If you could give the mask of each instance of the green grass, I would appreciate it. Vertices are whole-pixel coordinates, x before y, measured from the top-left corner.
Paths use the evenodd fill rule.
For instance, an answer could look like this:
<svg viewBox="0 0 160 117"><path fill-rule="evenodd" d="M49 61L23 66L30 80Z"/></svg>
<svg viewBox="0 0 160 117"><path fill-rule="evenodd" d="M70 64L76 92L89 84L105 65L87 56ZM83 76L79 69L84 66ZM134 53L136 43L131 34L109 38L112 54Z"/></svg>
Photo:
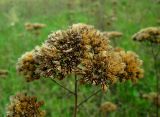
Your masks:
<svg viewBox="0 0 160 117"><path fill-rule="evenodd" d="M70 23L68 20L68 16L70 12L66 7L65 2L56 0L49 0L46 2L42 0L33 0L35 1L27 0L15 0L14 3L9 0L2 0L0 3L0 69L6 69L9 71L9 75L5 78L0 78L0 117L5 117L5 110L6 106L9 102L9 97L17 92L23 91L25 90L30 91L30 94L37 95L38 99L43 100L46 102L43 108L47 110L47 117L69 117L72 115L73 105L73 98L65 91L52 82L48 79L43 79L30 83L26 83L23 77L17 74L15 66L18 59L23 53L32 49L37 45L40 45L47 37L51 32L61 29L65 29ZM144 79L141 79L137 84L133 84L129 82L124 83L120 83L114 86L116 90L114 93L109 91L103 95L102 102L109 101L107 100L117 103L119 106L118 110L110 115L112 117L146 117L147 115L154 116L156 111L154 105L145 100L140 98L140 93L145 93L149 92L156 91L156 81L155 76L153 70L153 63L152 56L146 52L148 50L143 45L136 43L131 40L131 36L140 29L151 26L158 26L157 21L160 16L158 12L160 5L153 0L141 0L137 1L133 0L122 0L118 2L116 7L117 13L117 19L114 23L114 30L122 31L124 35L121 40L117 40L119 45L127 50L132 50L138 53L140 57L144 62L145 75ZM79 117L87 117L85 116L94 117L99 117L99 108L97 105L99 99L97 95L81 107L79 111ZM87 12L84 11L79 8L75 8L74 12L72 16L73 23L83 22L88 24L97 25L96 16L89 16ZM25 22L38 22L43 23L48 26L41 30L41 34L38 36L33 35L25 30L24 25ZM83 93L80 93L80 100L84 99L84 95L90 94L97 89L97 87L89 86L80 86L80 90ZM111 0L106 0L108 1L105 8L105 12L109 12L108 15L112 11L112 7ZM73 84L68 81L62 81L66 86L73 89ZM86 8L90 8L89 3L84 6ZM13 22L16 24L12 26Z"/></svg>

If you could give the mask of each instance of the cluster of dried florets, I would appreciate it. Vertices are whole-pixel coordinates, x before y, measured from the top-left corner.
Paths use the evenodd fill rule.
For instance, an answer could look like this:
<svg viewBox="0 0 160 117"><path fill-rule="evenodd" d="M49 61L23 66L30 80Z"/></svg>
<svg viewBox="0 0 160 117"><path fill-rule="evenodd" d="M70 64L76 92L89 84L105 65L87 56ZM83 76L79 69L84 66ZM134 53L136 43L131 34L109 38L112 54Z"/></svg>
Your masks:
<svg viewBox="0 0 160 117"><path fill-rule="evenodd" d="M158 27L148 27L150 28L146 28L141 30L135 34L134 34L132 38L134 39L132 40L141 41L147 41L153 43L160 44L160 28Z"/></svg>
<svg viewBox="0 0 160 117"><path fill-rule="evenodd" d="M0 69L0 79L2 77L6 77L8 75L8 71L6 70Z"/></svg>
<svg viewBox="0 0 160 117"><path fill-rule="evenodd" d="M116 82L118 79L118 74L122 73L124 72L125 64L123 62L121 57L116 53L108 53L105 51L103 51L101 52L91 60L86 60L82 61L83 69L81 73L82 76L81 81L86 82L90 82L97 85L100 84L101 84L103 90L105 91L106 89L106 85L112 84Z"/></svg>
<svg viewBox="0 0 160 117"><path fill-rule="evenodd" d="M143 94L142 97L147 100L150 101L159 107L160 107L160 94L159 94L156 92L151 92L147 94Z"/></svg>
<svg viewBox="0 0 160 117"><path fill-rule="evenodd" d="M18 71L24 75L26 79L26 81L32 81L34 79L39 79L40 76L39 75L35 73L36 65L36 63L33 57L34 55L33 51L29 52L26 52L21 58L18 62L17 67L18 65Z"/></svg>
<svg viewBox="0 0 160 117"><path fill-rule="evenodd" d="M117 110L117 105L111 102L107 101L108 102L105 102L101 105L100 110L103 112L107 112L105 113L109 112L112 112Z"/></svg>
<svg viewBox="0 0 160 117"><path fill-rule="evenodd" d="M37 23L25 23L25 29L29 31L36 30L43 28L47 25L43 24Z"/></svg>
<svg viewBox="0 0 160 117"><path fill-rule="evenodd" d="M115 52L119 52L117 53L121 56L122 60L125 64L126 65L124 69L124 72L121 73L117 76L119 76L119 80L122 81L129 80L129 79L134 82L135 82L138 80L136 79L143 78L144 71L141 67L142 63L142 59L141 61L138 56L134 52L130 51L125 52L123 49L119 48L115 48Z"/></svg>
<svg viewBox="0 0 160 117"><path fill-rule="evenodd" d="M45 27L47 26L45 24L37 23L25 23L25 29L28 31L30 31L38 35L39 33L40 35L40 29L44 28Z"/></svg>
<svg viewBox="0 0 160 117"><path fill-rule="evenodd" d="M137 56L137 55L131 52L117 51L110 45L109 40L103 33L97 30L93 26L82 24L75 24L66 30L63 30L52 33L48 38L42 45L37 47L33 50L31 52L27 53L20 58L17 66L17 70L21 73L30 81L42 77L46 77L62 79L66 76L73 73L79 75L80 81L84 83L89 83L98 85L99 83L104 90L106 86L111 84L121 79L137 79L143 76L140 74L142 70L141 68L140 70L141 62Z"/></svg>
<svg viewBox="0 0 160 117"><path fill-rule="evenodd" d="M8 105L7 110L7 117L45 117L45 111L43 111L39 109L44 103L43 101L37 102L37 98L33 96L27 96L27 94L23 93L19 93L16 95L11 97L10 99L11 103Z"/></svg>
<svg viewBox="0 0 160 117"><path fill-rule="evenodd" d="M111 31L107 32L102 33L110 39L115 39L119 38L123 36L123 33L115 31Z"/></svg>

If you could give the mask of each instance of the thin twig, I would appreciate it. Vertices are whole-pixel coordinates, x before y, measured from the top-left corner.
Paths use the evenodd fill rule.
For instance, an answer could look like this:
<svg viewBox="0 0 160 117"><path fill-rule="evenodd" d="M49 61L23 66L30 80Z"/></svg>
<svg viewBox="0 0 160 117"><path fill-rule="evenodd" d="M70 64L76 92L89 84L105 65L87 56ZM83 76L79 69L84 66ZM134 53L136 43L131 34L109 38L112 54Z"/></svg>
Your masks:
<svg viewBox="0 0 160 117"><path fill-rule="evenodd" d="M59 83L55 80L51 78L52 81L67 91L72 94L75 95L75 93L69 89L65 87Z"/></svg>
<svg viewBox="0 0 160 117"><path fill-rule="evenodd" d="M86 98L81 102L78 104L78 107L82 105L92 97L99 93L100 91L101 93L101 89L98 90Z"/></svg>

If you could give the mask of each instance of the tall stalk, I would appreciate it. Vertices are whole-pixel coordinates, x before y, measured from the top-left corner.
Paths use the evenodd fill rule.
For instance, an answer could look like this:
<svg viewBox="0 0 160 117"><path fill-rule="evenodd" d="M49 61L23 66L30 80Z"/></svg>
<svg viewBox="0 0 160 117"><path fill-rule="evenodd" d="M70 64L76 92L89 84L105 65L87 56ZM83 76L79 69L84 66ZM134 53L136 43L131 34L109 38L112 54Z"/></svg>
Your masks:
<svg viewBox="0 0 160 117"><path fill-rule="evenodd" d="M75 74L75 87L74 96L75 100L74 105L74 116L72 117L76 117L77 115L78 103L77 104L78 100L78 87L77 76Z"/></svg>
<svg viewBox="0 0 160 117"><path fill-rule="evenodd" d="M156 86L158 92L159 90L159 69L157 65L158 65L157 61L158 63L159 51L155 51L159 49L160 48L156 49L158 48L155 49L153 44L151 44L151 51L153 58L153 63L154 61L153 65L154 64L153 68L154 66L154 71L157 81L157 88Z"/></svg>
<svg viewBox="0 0 160 117"><path fill-rule="evenodd" d="M158 62L158 55L159 55L159 51L156 52L156 51L154 51L154 45L153 44L151 44L151 52L152 52L152 56L153 56L153 62L154 62L154 72L156 77L157 84L156 84L157 95L158 95L159 92L159 72L160 72L158 66L157 66L158 63L157 62ZM157 112L156 113L157 115L156 116L158 117L158 112L159 112L159 109L158 108L160 108L158 107L158 103L156 108L157 108ZM158 98L157 98L157 102L158 102ZM157 96L158 97L158 96Z"/></svg>
<svg viewBox="0 0 160 117"><path fill-rule="evenodd" d="M73 95L74 97L74 104L73 117L77 117L77 112L79 107L85 103L94 96L101 92L101 89L98 89L98 90L94 92L90 95L80 102L79 103L78 105L78 79L76 75L75 76L75 83L74 81L75 85L74 89L75 87L74 91L71 90L67 88L61 84L59 83L54 79L52 79L53 82L58 85L69 93Z"/></svg>

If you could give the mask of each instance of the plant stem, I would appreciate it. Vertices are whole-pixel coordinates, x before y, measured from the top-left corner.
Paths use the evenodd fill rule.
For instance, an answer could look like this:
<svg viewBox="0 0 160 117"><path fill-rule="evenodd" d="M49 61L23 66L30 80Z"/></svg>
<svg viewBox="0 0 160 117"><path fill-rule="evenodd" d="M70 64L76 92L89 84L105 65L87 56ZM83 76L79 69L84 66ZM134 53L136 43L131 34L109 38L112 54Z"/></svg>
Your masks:
<svg viewBox="0 0 160 117"><path fill-rule="evenodd" d="M65 87L56 81L57 80L52 79L51 80L62 88L69 92L70 93L74 95L75 95L75 93L69 89Z"/></svg>
<svg viewBox="0 0 160 117"><path fill-rule="evenodd" d="M101 89L98 90L86 98L81 102L78 104L78 107L82 105L90 99L90 98L94 96L100 92L101 92Z"/></svg>
<svg viewBox="0 0 160 117"><path fill-rule="evenodd" d="M157 102L158 104L158 99L159 87L159 82L158 69L156 63L157 58L155 56L154 58L154 67L155 73L157 80L157 85L156 83L157 87L156 86L157 90L157 101L156 99ZM158 105L157 103L157 107L156 106L157 109L157 113L156 111L157 117L158 117L159 109Z"/></svg>
<svg viewBox="0 0 160 117"><path fill-rule="evenodd" d="M152 45L151 48L152 49L152 53L154 64L154 69L155 75L157 79L157 91L159 91L159 71L157 65L158 54L159 50L156 54L156 52L154 52L154 45Z"/></svg>
<svg viewBox="0 0 160 117"><path fill-rule="evenodd" d="M78 104L77 106L78 99L78 87L77 76L75 74L75 92L74 93L75 97L74 110L74 117L78 116L77 115Z"/></svg>
<svg viewBox="0 0 160 117"><path fill-rule="evenodd" d="M156 87L157 91L157 96L159 92L158 93L159 89L159 68L157 66L157 62L159 51L157 52L158 53L154 52L154 45L151 45L152 54L153 56L154 66L154 70L157 81ZM158 104L157 107L157 113L156 111L157 117L158 117L158 110L159 112L158 108ZM158 103L158 99L157 97L157 101Z"/></svg>

